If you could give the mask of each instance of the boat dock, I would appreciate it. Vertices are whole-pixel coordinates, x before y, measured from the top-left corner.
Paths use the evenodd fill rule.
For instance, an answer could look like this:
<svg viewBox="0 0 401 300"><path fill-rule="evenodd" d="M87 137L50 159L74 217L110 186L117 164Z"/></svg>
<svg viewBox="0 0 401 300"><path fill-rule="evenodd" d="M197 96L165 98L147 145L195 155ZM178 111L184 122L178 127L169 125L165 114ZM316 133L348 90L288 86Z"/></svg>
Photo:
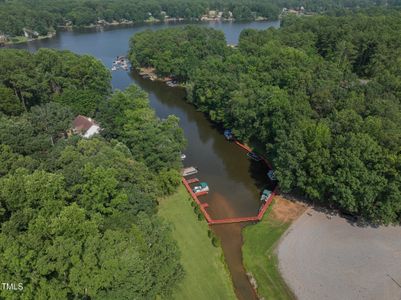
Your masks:
<svg viewBox="0 0 401 300"><path fill-rule="evenodd" d="M182 176L182 182L193 199L199 207L206 220L210 225L219 224L227 224L245 222L256 222L261 220L268 207L269 207L276 193L277 186L273 191L266 200L266 201L259 211L258 215L254 216L244 217L233 218L217 219L213 219L209 214L206 209L209 205L206 203L201 203L198 197L207 194L207 192L194 193L192 189L189 184L190 184L191 179L187 180ZM196 179L198 178L193 178Z"/></svg>
<svg viewBox="0 0 401 300"><path fill-rule="evenodd" d="M196 183L200 181L198 178L194 178L187 180L188 184Z"/></svg>
<svg viewBox="0 0 401 300"><path fill-rule="evenodd" d="M239 146L245 150L249 153L250 152L252 152L252 149L251 149L247 146L241 143L237 140L233 141ZM273 168L269 161L264 157L260 155L259 156L264 163L270 168L268 169L273 169Z"/></svg>
<svg viewBox="0 0 401 300"><path fill-rule="evenodd" d="M269 191L264 194L263 200L263 204L260 209L258 214L255 216L232 218L217 219L213 219L209 214L206 209L209 205L206 203L201 203L198 197L204 195L205 195L209 192L207 191L194 192L190 185L190 184L199 182L199 178L192 178L187 180L185 177L198 173L198 169L194 167L190 167L182 169L182 182L193 199L199 207L201 211L209 225L222 224L226 224L246 222L256 222L260 221L273 200L273 199L276 194L278 186L276 185L272 192ZM272 166L267 160L267 159L260 155L257 156L259 160L266 164L270 169L268 177L273 181L277 180L276 179L272 170ZM243 149L247 151L247 154L252 155L254 152L247 146L234 139L233 139L235 143ZM227 137L233 138L231 131L226 130L224 134L227 140L232 140Z"/></svg>
<svg viewBox="0 0 401 300"><path fill-rule="evenodd" d="M182 170L182 176L185 176L183 177L194 175L198 173L198 169L194 167L187 167Z"/></svg>
<svg viewBox="0 0 401 300"><path fill-rule="evenodd" d="M114 71L116 71L121 69L127 71L129 70L129 63L128 59L124 56L117 56L115 62L114 60L112 66L111 70Z"/></svg>

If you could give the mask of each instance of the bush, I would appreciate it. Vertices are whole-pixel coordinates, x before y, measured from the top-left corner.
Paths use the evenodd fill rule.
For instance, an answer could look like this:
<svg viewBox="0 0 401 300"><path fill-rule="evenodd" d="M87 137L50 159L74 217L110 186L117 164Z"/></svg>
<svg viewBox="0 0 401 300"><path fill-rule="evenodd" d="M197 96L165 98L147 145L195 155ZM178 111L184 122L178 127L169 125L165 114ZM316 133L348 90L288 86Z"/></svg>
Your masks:
<svg viewBox="0 0 401 300"><path fill-rule="evenodd" d="M211 240L213 246L215 247L219 247L220 245L220 240L215 236L213 236Z"/></svg>
<svg viewBox="0 0 401 300"><path fill-rule="evenodd" d="M220 241L218 237L217 237L213 231L209 230L208 229L207 235L208 233L208 236L211 240L212 245L215 247L219 247L220 245Z"/></svg>

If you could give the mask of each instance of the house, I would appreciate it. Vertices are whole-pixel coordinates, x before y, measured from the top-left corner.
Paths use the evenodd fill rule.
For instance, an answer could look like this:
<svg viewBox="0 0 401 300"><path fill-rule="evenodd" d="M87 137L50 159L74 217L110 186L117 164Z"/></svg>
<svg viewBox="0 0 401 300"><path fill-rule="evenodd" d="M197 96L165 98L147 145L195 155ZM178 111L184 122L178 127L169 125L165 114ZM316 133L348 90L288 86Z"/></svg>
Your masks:
<svg viewBox="0 0 401 300"><path fill-rule="evenodd" d="M0 33L0 46L2 46L6 44L7 40L7 39L6 35L4 35Z"/></svg>
<svg viewBox="0 0 401 300"><path fill-rule="evenodd" d="M27 38L32 39L30 38L35 38L39 37L39 33L36 31L25 28L23 28L24 36Z"/></svg>
<svg viewBox="0 0 401 300"><path fill-rule="evenodd" d="M92 119L91 118L80 115L79 115L74 119L73 124L73 132L80 135L85 138L89 138L95 135L100 133L101 129L99 125Z"/></svg>

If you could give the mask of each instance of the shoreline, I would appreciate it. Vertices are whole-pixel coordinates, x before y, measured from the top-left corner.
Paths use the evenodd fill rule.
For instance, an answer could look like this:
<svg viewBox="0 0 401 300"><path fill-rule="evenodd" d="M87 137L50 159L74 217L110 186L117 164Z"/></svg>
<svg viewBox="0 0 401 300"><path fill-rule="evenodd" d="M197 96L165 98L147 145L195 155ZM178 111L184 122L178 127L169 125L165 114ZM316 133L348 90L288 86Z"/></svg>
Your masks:
<svg viewBox="0 0 401 300"><path fill-rule="evenodd" d="M260 222L251 226L245 227L242 233L243 237L242 254L243 252L243 262L247 275L259 298L260 299L278 299L287 300L294 299L295 296L292 290L284 279L284 277L279 268L279 262L277 252L278 246L292 225L307 209L307 205L299 201L289 200L280 195L274 197L273 203L266 214Z"/></svg>
<svg viewBox="0 0 401 300"><path fill-rule="evenodd" d="M233 260L232 247L228 251L227 249L234 241L227 242L224 236L225 232L222 228L231 229L238 232L238 245L240 253L242 272L254 295L252 299L287 299L293 299L293 294L288 287L279 272L277 263L267 266L268 270L267 273L273 273L281 283L280 289L276 290L273 286L272 290L276 293L277 298L270 298L271 291L269 288L267 294L264 290L260 291L257 285L266 286L266 278L254 271L254 268L247 265L247 261L256 258L252 255L248 258L244 250L249 244L246 233L249 228L255 228L262 235L268 233L272 224L284 222L277 225L279 232L278 239L281 239L292 222L302 214L306 205L298 201L290 200L283 198L283 196L278 195L274 197L276 205L270 205L266 213L259 222L255 224L251 223L218 225L218 227L213 226L216 233L222 241L223 250L226 261ZM132 68L140 77L146 80L165 82L173 79L170 77L159 77L156 73L156 69L152 67ZM288 219L280 213L280 206L294 205L288 211L292 217ZM276 253L277 239L266 247L273 247L273 254L276 259ZM239 299L246 299L240 289L234 288ZM233 274L230 269L230 275L233 281L238 281L239 273ZM219 125L209 119L205 113L205 117L213 124ZM184 84L181 83L177 86L186 88ZM237 231L232 228L242 228ZM272 286L274 285L268 282L268 285ZM252 241L251 241L252 244L258 244ZM295 209L295 213L290 211ZM233 279L237 276L237 280ZM268 228L265 227L268 223Z"/></svg>
<svg viewBox="0 0 401 300"><path fill-rule="evenodd" d="M166 23L164 24L175 23L186 23L190 24L205 23L215 22L228 23L258 22L270 22L279 21L279 19L256 18L251 20L220 19L215 18L199 19L170 18L169 19L161 20L156 19L154 20L146 20L138 22L131 21L117 22L108 22L104 24L93 24L81 26L69 25L59 25L56 27L62 31L73 31L97 29L103 29L108 28L115 29L127 27L132 27L144 25L148 25ZM51 35L40 36L37 38L32 38L30 39L23 36L18 36L10 37L8 41L3 44L4 45L0 44L0 48L14 45L32 42L40 40L54 38L57 34L57 30ZM18 39L15 43L9 40Z"/></svg>
<svg viewBox="0 0 401 300"><path fill-rule="evenodd" d="M188 198L185 188L180 184L172 195L160 199L158 215L162 217L172 225L172 235L176 241L181 252L181 263L184 268L186 275L173 292L173 299L187 299L192 297L194 299L223 299L234 300L236 299L232 280L226 263L221 245L213 245L212 238L210 234L211 229L207 224L204 219L199 219L192 205L192 200Z"/></svg>
<svg viewBox="0 0 401 300"><path fill-rule="evenodd" d="M4 44L2 45L0 45L0 48L6 46L10 46L24 43L28 43L34 41L42 40L46 39L50 39L56 36L57 34L58 33L54 32L47 35L36 37L38 38L28 38L24 36L19 36L11 37L9 41L4 42ZM12 41L13 40L15 41Z"/></svg>

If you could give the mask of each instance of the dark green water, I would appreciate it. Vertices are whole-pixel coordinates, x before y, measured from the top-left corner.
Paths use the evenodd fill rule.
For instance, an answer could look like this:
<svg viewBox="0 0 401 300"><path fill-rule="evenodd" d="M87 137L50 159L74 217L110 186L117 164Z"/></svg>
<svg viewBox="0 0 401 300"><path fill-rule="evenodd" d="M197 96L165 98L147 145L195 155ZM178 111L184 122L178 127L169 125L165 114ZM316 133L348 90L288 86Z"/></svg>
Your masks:
<svg viewBox="0 0 401 300"><path fill-rule="evenodd" d="M213 218L220 218L257 215L260 203L259 198L260 190L267 184L266 169L260 164L254 163L248 160L243 150L234 144L227 142L219 130L191 105L185 102L185 92L178 88L169 88L164 83L141 79L135 72L116 71L112 73L112 83L114 88L123 89L134 83L138 85L148 93L150 98L150 103L159 117L164 118L171 114L178 116L188 142L188 146L185 153L187 157L184 162L186 166L197 166L200 172L197 177L203 181L207 181L212 191L201 199L209 204L208 210ZM79 54L89 54L95 56L110 68L115 57L126 53L128 49L128 42L130 37L137 32L147 29L156 29L174 26L183 26L183 24L158 24L156 25L146 25L98 31L94 30L87 30L80 32L62 32L52 39L36 41L21 45L15 47L35 51L42 47L70 50ZM242 239L241 230L243 225L237 224L230 225L219 225L212 228L221 239L224 253L234 284L237 297L242 300L257 299L243 268L241 251ZM199 26L209 26L224 31L228 43L236 44L241 31L246 28L262 29L279 26L279 22L225 23L214 22L199 24Z"/></svg>

